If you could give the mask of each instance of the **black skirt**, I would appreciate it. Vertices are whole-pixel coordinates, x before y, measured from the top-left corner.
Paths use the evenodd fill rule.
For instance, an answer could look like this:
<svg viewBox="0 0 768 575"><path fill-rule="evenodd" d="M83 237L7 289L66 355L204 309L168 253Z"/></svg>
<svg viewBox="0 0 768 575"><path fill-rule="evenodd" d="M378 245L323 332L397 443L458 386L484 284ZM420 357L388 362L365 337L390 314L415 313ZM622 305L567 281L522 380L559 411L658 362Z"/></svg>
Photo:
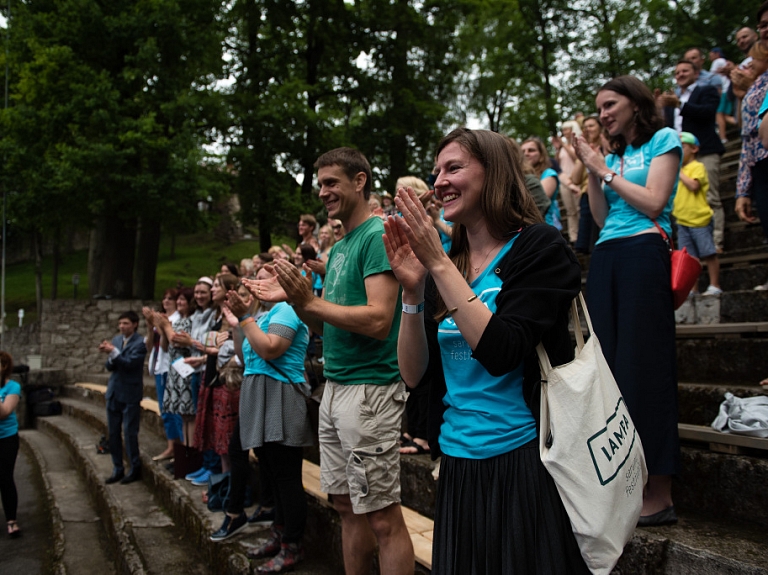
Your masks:
<svg viewBox="0 0 768 575"><path fill-rule="evenodd" d="M509 453L483 460L464 459L443 455L438 486L434 529L432 573L436 575L508 575L512 574L551 575L590 573L581 555L567 515L554 483L539 458L537 439Z"/></svg>

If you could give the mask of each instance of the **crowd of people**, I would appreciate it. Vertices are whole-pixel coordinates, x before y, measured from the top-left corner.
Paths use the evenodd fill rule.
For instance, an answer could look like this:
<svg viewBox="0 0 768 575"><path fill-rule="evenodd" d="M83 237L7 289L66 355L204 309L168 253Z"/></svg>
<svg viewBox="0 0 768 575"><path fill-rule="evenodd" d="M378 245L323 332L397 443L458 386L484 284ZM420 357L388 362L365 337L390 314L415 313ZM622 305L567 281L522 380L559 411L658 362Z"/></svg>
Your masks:
<svg viewBox="0 0 768 575"><path fill-rule="evenodd" d="M305 400L318 381L305 372L306 351L321 341L324 382L318 429L322 489L341 518L344 568L348 574L368 573L376 551L382 573L413 573L414 553L400 506L400 454L428 454L442 460L435 506L432 568L435 573L588 573L558 491L539 458L536 387L540 379L536 348L542 342L553 365L565 364L575 356L567 325L570 306L582 286L578 254L592 254L585 290L595 332L641 438L648 469L639 526L676 524L671 482L680 469L674 308L670 282L670 237L708 265L709 285L703 296L721 295L718 256L725 246L724 213L719 193L720 162L729 125L739 126L743 143L738 176L736 213L744 222L756 222L755 207L768 240L768 128L760 124L768 105L768 1L757 11L757 33L747 26L736 33L736 44L746 57L739 65L726 60L720 47L706 51L713 67L705 71L705 50L692 46L675 65L673 90L654 92L634 76L618 76L596 92L596 114L567 120L549 143L533 135L522 142L485 130L455 129L439 142L429 183L412 175L399 179L393 193L372 193L372 169L362 152L342 147L319 156L315 168L328 223L321 225L312 213L299 216L297 246L280 245L199 279L193 288L167 289L157 309L143 308L147 337L138 334L139 316L130 310L118 318L119 336L100 345L110 372L107 406L113 473L105 482L126 484L141 478L138 437L142 373L147 353L168 443L155 462L172 459L179 443L203 451L203 466L185 478L204 486L214 472L230 473L231 489L222 524L210 539L223 542L251 523L272 525L269 539L249 553L252 558L271 558L257 572L270 573L291 569L302 560L307 510L301 479L303 448L314 442ZM20 392L10 375L12 359L0 351L0 490L10 536L18 535L13 467L19 443L14 412ZM260 461L261 502L250 517L245 514L250 449ZM122 430L131 471L124 470Z"/></svg>

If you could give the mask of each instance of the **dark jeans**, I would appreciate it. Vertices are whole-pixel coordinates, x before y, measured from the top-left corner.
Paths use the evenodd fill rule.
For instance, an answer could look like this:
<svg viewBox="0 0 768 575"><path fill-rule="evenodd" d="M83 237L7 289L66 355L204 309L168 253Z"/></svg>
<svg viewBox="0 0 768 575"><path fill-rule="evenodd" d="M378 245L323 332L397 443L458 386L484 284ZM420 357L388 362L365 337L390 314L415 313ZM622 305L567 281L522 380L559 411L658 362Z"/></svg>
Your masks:
<svg viewBox="0 0 768 575"><path fill-rule="evenodd" d="M18 496L14 480L14 469L19 447L19 436L18 433L14 435L0 439L0 496L6 519L6 521L14 521L17 517Z"/></svg>
<svg viewBox="0 0 768 575"><path fill-rule="evenodd" d="M576 252L586 254L591 253L599 236L599 229L594 221L591 214L588 197L588 193L583 193L580 198L580 209L578 235L574 248Z"/></svg>
<svg viewBox="0 0 768 575"><path fill-rule="evenodd" d="M131 466L131 471L140 469L141 465L138 442L138 437L141 407L139 403L124 403L114 399L107 400L107 409L109 444L114 470L118 472L123 472L123 439L121 435L121 426L124 432L127 456Z"/></svg>
<svg viewBox="0 0 768 575"><path fill-rule="evenodd" d="M282 541L286 543L297 543L301 541L306 524L307 510L307 503L302 481L303 448L287 446L275 443L267 443L254 450L259 460L262 482L266 481L262 488L269 486L275 500L275 525L282 528ZM242 449L240 438L240 426L238 421L230 441L229 452L231 463L231 485L230 500L226 511L231 514L242 514L248 475L248 451Z"/></svg>

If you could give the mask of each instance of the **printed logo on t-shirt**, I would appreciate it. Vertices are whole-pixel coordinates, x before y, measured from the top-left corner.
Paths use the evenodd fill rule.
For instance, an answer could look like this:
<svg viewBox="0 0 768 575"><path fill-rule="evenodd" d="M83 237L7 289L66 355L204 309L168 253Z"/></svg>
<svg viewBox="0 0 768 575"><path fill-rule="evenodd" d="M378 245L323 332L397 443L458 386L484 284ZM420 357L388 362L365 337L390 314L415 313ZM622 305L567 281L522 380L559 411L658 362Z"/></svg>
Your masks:
<svg viewBox="0 0 768 575"><path fill-rule="evenodd" d="M343 274L343 268L346 255L342 252L334 254L333 260L330 266L332 272L333 270L332 282L328 282L325 287L326 291L326 299L333 295L337 285ZM340 304L343 302L335 302Z"/></svg>

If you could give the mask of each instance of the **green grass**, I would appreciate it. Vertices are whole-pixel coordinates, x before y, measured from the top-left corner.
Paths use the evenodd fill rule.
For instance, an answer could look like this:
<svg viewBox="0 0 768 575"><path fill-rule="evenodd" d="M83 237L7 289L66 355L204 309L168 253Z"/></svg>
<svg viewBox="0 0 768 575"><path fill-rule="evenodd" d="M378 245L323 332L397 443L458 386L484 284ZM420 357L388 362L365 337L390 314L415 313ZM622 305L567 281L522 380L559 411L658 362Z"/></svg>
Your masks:
<svg viewBox="0 0 768 575"><path fill-rule="evenodd" d="M176 237L175 258L171 259L171 238L164 239L161 243L155 283L155 295L157 299L165 288L176 286L178 281L187 286L192 286L200 276L216 274L223 263L239 264L241 259L252 256L260 251L258 240L245 240L229 245L214 241L209 234ZM33 262L25 262L6 266L6 326L13 327L18 325L18 309L25 309L24 325L37 319L35 304L35 271ZM58 299L74 299L72 276L77 273L81 278L77 290L77 300L89 300L87 265L87 250L63 255L59 268L58 287ZM43 298L49 300L51 293L52 257L43 258ZM296 244L295 240L273 238L274 242Z"/></svg>

